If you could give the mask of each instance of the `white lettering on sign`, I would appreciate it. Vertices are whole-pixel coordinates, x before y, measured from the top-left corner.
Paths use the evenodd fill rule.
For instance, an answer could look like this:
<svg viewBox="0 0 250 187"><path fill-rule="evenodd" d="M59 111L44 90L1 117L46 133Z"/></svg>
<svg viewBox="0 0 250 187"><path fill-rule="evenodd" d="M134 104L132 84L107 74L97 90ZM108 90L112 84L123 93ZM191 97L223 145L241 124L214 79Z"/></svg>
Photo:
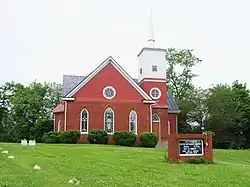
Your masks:
<svg viewBox="0 0 250 187"><path fill-rule="evenodd" d="M203 139L183 139L179 140L179 155L182 156L200 156L204 155L204 152Z"/></svg>

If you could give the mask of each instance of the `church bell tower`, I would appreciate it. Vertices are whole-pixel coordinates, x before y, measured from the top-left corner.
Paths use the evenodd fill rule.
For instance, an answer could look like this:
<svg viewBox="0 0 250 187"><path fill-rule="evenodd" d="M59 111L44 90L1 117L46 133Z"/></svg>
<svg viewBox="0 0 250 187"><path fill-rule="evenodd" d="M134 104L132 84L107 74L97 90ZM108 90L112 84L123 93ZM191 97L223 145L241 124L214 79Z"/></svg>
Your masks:
<svg viewBox="0 0 250 187"><path fill-rule="evenodd" d="M152 99L156 100L159 105L167 105L166 100L166 62L166 49L155 47L155 41L153 29L152 8L150 7L149 31L148 46L142 48L138 55L137 54L138 60L138 80L139 84L152 98Z"/></svg>

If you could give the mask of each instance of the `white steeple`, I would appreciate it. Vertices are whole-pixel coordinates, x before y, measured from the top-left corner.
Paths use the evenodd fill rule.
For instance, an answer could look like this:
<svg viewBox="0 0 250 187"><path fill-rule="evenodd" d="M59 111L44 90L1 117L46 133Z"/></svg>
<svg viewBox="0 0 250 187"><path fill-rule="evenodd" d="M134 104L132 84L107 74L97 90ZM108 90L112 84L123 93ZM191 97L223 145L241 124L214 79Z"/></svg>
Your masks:
<svg viewBox="0 0 250 187"><path fill-rule="evenodd" d="M139 82L144 79L150 79L157 82L159 80L166 79L166 62L165 58L166 54L166 50L165 49L157 48L155 46L154 29L153 24L153 16L152 5L151 0L149 0L149 5L150 9L149 14L149 31L148 46L143 48L142 49L137 56L138 56L138 80Z"/></svg>
<svg viewBox="0 0 250 187"><path fill-rule="evenodd" d="M149 9L150 7L149 14L149 36L148 41L149 47L155 47L155 43L154 32L153 17L152 3L150 3L149 6L150 6ZM150 0L148 1L152 2Z"/></svg>

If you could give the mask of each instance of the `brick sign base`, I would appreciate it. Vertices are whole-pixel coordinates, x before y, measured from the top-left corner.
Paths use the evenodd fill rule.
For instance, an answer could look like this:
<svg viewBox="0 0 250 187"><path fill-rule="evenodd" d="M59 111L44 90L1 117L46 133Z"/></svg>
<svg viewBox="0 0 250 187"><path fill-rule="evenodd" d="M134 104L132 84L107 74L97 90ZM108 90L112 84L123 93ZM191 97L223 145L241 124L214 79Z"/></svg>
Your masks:
<svg viewBox="0 0 250 187"><path fill-rule="evenodd" d="M168 140L168 161L173 162L180 161L185 161L191 158L197 157L201 157L207 160L209 160L213 161L212 137L212 135L196 134L195 134L174 134L176 135L171 135Z"/></svg>

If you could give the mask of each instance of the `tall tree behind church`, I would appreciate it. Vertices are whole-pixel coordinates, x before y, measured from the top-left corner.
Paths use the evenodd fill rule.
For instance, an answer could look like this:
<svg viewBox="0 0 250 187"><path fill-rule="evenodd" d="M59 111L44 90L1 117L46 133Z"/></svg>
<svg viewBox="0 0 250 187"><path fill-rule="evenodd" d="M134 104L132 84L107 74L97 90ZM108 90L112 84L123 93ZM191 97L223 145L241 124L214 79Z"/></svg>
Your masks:
<svg viewBox="0 0 250 187"><path fill-rule="evenodd" d="M200 100L203 98L199 98L198 95L200 96L203 94L200 92L205 92L205 90L195 88L192 82L194 78L198 76L197 74L193 73L193 68L202 61L199 58L195 56L192 49L184 49L178 50L174 48L168 48L166 56L167 66L166 75L168 82L167 86L174 96L176 101L180 108L181 112L178 116L178 122L179 132L188 132L190 133L195 132L191 125L192 124L196 124L202 121L201 119L197 120L193 114L201 113L199 109L204 108L199 104L204 103ZM203 124L197 124L201 127Z"/></svg>

